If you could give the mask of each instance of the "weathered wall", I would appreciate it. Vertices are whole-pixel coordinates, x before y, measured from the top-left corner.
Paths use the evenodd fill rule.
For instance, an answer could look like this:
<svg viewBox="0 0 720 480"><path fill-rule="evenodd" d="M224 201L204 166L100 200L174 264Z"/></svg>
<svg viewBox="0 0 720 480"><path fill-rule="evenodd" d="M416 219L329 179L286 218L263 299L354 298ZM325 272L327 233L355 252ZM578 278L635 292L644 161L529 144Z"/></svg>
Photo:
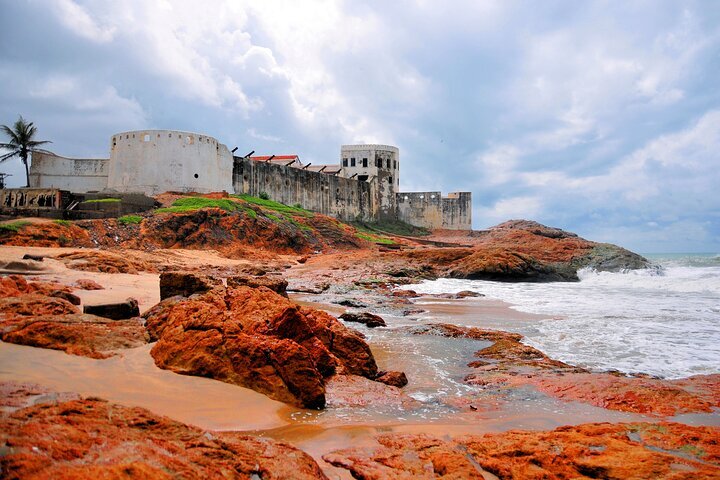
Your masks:
<svg viewBox="0 0 720 480"><path fill-rule="evenodd" d="M58 189L34 188L18 188L16 189L4 189L0 190L0 207L13 209L17 208L44 209L61 209L65 207L65 199L68 195L68 192L64 192Z"/></svg>
<svg viewBox="0 0 720 480"><path fill-rule="evenodd" d="M470 192L454 192L448 194L448 197L442 199L442 228L453 230L472 230L472 200Z"/></svg>
<svg viewBox="0 0 720 480"><path fill-rule="evenodd" d="M76 159L66 158L58 155L36 152L32 154L32 159L29 171L30 183L31 188L51 189L56 188L77 192L99 191L106 188L108 180L108 159Z"/></svg>
<svg viewBox="0 0 720 480"><path fill-rule="evenodd" d="M168 191L195 192L205 193L224 190L231 191L232 185L233 157L227 147L210 136L187 132L163 130L146 130L119 133L111 137L111 153L108 180L108 187L121 192L142 192L149 195L153 195Z"/></svg>
<svg viewBox="0 0 720 480"><path fill-rule="evenodd" d="M441 192L408 192L396 194L398 219L415 226L431 229L437 229L442 228L443 221L442 216L442 199Z"/></svg>
<svg viewBox="0 0 720 480"><path fill-rule="evenodd" d="M371 183L269 163L253 161L245 158L235 157L233 176L234 193L258 196L263 192L267 193L272 200L289 205L299 204L306 209L337 217L342 220L351 221L357 220L372 221L376 219L377 209L371 194Z"/></svg>
<svg viewBox="0 0 720 480"><path fill-rule="evenodd" d="M398 219L413 225L431 229L470 230L472 226L472 216L471 211L472 201L470 192L457 192L451 193L446 197L442 197L441 192L406 192L397 194L397 209Z"/></svg>

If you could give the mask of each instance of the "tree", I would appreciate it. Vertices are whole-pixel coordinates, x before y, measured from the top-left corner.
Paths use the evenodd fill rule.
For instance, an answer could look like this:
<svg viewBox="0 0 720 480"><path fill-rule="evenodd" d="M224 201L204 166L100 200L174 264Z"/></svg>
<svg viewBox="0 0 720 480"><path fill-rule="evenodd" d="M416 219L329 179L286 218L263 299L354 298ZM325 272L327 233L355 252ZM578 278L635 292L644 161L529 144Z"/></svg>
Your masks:
<svg viewBox="0 0 720 480"><path fill-rule="evenodd" d="M26 122L21 115L11 128L4 124L0 128L10 140L6 143L0 143L0 148L11 151L0 156L0 163L10 159L14 157L19 156L25 168L26 178L26 187L30 186L29 181L28 154L35 151L49 153L45 150L41 149L37 147L52 142L34 140L37 129L32 122Z"/></svg>

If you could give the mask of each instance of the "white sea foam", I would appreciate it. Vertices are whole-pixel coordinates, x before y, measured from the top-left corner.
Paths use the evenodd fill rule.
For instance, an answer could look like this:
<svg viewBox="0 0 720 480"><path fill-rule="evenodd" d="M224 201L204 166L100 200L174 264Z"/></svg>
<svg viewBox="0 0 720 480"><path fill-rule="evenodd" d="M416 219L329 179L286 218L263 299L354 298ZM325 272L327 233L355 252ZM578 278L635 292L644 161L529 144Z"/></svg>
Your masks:
<svg viewBox="0 0 720 480"><path fill-rule="evenodd" d="M548 316L544 319L530 323L522 330L527 342L555 358L577 365L598 369L616 369L626 372L642 372L669 378L677 378L697 374L720 373L720 255L691 256L674 255L657 259L662 268L618 273L598 272L587 270L579 272L580 283L512 283L443 279L405 287L424 293L454 293L462 290L473 289L513 304L516 309Z"/></svg>

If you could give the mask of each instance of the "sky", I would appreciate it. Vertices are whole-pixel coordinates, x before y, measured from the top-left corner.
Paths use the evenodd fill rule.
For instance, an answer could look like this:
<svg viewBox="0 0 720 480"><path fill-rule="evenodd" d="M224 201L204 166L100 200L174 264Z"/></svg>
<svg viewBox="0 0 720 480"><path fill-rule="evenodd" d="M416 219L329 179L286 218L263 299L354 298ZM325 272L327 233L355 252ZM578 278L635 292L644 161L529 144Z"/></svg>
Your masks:
<svg viewBox="0 0 720 480"><path fill-rule="evenodd" d="M0 124L12 124L20 114L37 125L39 139L53 141L49 149L64 156L108 158L110 135L122 131L153 128L191 131L210 135L243 153L298 154L303 162L337 163L342 143L380 143L400 148L402 191L472 191L474 228L485 228L509 219L524 218L569 230L593 240L616 243L639 252L720 252L720 1L517 1L445 0L296 1L0 0ZM11 173L10 186L24 183L24 173L18 159L0 165L0 172Z"/></svg>

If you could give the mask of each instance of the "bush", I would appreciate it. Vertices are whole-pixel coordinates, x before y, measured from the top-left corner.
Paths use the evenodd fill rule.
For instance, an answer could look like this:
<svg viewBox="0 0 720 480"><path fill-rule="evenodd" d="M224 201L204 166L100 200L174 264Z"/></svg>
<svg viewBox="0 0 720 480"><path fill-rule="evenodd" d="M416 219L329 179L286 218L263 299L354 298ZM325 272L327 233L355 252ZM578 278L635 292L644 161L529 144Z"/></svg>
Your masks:
<svg viewBox="0 0 720 480"><path fill-rule="evenodd" d="M301 204L300 203L296 203L292 205L292 207L297 209L301 209L303 208Z"/></svg>
<svg viewBox="0 0 720 480"><path fill-rule="evenodd" d="M173 203L171 207L161 208L154 211L157 213L181 213L193 211L205 208L219 208L228 211L234 211L243 208L236 202L229 199L211 199L203 197L185 197L177 200Z"/></svg>
<svg viewBox="0 0 720 480"><path fill-rule="evenodd" d="M263 191L259 193L259 198L263 200L270 200L270 197L268 193L264 191Z"/></svg>
<svg viewBox="0 0 720 480"><path fill-rule="evenodd" d="M120 223L125 225L132 224L140 224L144 218L138 215L126 215L121 217L120 216L117 220L119 224Z"/></svg>
<svg viewBox="0 0 720 480"><path fill-rule="evenodd" d="M122 201L120 198L105 198L101 199L97 199L87 200L82 203L118 203Z"/></svg>
<svg viewBox="0 0 720 480"><path fill-rule="evenodd" d="M67 220L57 219L58 220L54 220L54 223L62 226L67 227L71 226L72 224L71 222Z"/></svg>

